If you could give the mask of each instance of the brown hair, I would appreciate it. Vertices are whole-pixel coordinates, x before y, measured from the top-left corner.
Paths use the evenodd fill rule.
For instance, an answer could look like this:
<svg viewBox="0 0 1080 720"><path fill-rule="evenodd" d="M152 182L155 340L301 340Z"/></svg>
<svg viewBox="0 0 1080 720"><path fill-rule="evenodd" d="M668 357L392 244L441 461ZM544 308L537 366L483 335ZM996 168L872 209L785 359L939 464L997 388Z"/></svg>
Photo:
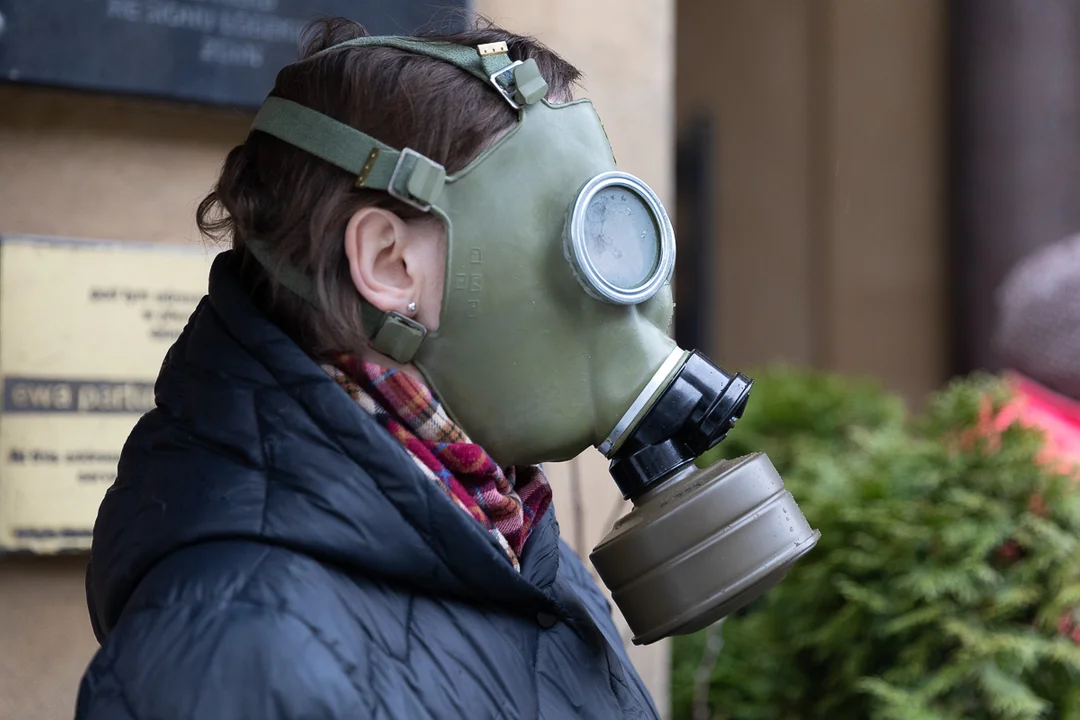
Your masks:
<svg viewBox="0 0 1080 720"><path fill-rule="evenodd" d="M315 357L354 349L365 339L356 289L351 280L342 241L348 219L362 206L378 206L391 210L407 221L427 215L381 192L354 188L355 178L343 170L262 132L254 131L228 154L215 188L198 206L197 222L201 232L213 241L231 241L247 285L264 312ZM496 136L516 123L517 113L483 81L444 61L388 47L348 47L315 56L333 45L369 34L360 24L337 17L313 23L304 31L300 60L280 70L271 95L295 101L360 130L397 149L409 147L443 165L449 174L463 169ZM469 46L504 41L513 60L535 59L549 86L548 99L566 101L580 77L579 71L531 37L518 36L488 23L458 34L422 34L418 38ZM272 247L273 263L290 264L312 278L320 308L315 308L279 286L245 250L244 237L258 237Z"/></svg>

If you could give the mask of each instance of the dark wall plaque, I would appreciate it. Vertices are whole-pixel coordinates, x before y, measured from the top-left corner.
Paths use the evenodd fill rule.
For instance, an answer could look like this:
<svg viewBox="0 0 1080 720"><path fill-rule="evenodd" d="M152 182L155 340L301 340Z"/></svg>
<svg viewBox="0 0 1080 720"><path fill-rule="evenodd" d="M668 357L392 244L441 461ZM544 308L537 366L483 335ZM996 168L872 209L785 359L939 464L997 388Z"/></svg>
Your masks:
<svg viewBox="0 0 1080 720"><path fill-rule="evenodd" d="M470 0L0 0L0 80L172 98L193 102L249 108L258 106L272 86L277 70L296 59L298 37L307 23L321 17L340 15L361 22L374 34L407 34L436 23L440 29L461 27L465 21L464 13L454 11L468 8Z"/></svg>

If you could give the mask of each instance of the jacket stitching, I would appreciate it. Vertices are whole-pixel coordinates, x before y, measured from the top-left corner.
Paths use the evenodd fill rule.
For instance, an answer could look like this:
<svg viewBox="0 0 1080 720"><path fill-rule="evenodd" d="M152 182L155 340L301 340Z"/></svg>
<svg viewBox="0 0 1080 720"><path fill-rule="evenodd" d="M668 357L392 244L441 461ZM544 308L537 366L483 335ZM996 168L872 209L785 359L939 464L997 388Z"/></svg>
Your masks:
<svg viewBox="0 0 1080 720"><path fill-rule="evenodd" d="M127 693L126 688L115 668L115 663L109 663L108 671L116 681L119 696L125 708L133 720L137 720L140 716L134 710Z"/></svg>
<svg viewBox="0 0 1080 720"><path fill-rule="evenodd" d="M403 662L407 664L411 656L412 640L412 631L415 602L415 593L409 592L407 600L407 606L404 626L405 638L405 655Z"/></svg>
<svg viewBox="0 0 1080 720"><path fill-rule="evenodd" d="M259 407L262 399L262 394L258 389L252 392L252 403L259 436L259 443L262 456L263 469L267 474L263 495L259 533L260 537L265 534L270 495L273 483L269 482L269 476L273 472L275 455L273 446L264 429L262 414Z"/></svg>
<svg viewBox="0 0 1080 720"><path fill-rule="evenodd" d="M230 597L225 602L225 607L234 606L251 607L271 614L279 613L290 618L303 626L314 639L337 661L339 670L362 700L366 697L364 690L354 679L352 670L356 670L356 664L348 661L324 638L319 630L308 621L285 605L272 607L249 600ZM211 606L210 602L201 601L193 603L147 604L128 612L129 617L155 611L159 612L180 609L192 614L202 607Z"/></svg>
<svg viewBox="0 0 1080 720"><path fill-rule="evenodd" d="M539 646L542 640L542 632L538 629L534 629L534 649L532 666L534 671L531 675L534 681L534 686L536 697L536 708L538 713L541 713L540 688L539 672L535 671L540 667L539 660Z"/></svg>

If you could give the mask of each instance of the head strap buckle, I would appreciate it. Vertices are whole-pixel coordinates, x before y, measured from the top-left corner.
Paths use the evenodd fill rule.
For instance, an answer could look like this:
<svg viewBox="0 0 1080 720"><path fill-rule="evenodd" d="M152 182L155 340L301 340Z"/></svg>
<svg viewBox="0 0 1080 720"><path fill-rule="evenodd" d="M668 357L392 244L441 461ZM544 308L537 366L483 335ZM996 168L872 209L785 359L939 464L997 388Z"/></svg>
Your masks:
<svg viewBox="0 0 1080 720"><path fill-rule="evenodd" d="M432 204L441 193L446 180L446 172L443 166L409 148L405 148L401 152L388 184L387 191L393 197L423 212L428 212ZM404 193L399 186L399 181L403 181ZM407 172L408 179L403 178Z"/></svg>
<svg viewBox="0 0 1080 720"><path fill-rule="evenodd" d="M524 61L516 61L499 70L491 75L490 80L499 93L513 108L517 110L526 105L531 105L543 99L547 94L549 86L542 76L534 58L530 58ZM507 74L511 75L508 82L503 79Z"/></svg>
<svg viewBox="0 0 1080 720"><path fill-rule="evenodd" d="M521 109L522 105L515 100L516 88L516 83L514 75L514 70L519 66L523 65L522 61L515 61L502 69L492 74L489 79L491 83L503 98L516 110ZM499 81L504 78L508 79L504 82Z"/></svg>

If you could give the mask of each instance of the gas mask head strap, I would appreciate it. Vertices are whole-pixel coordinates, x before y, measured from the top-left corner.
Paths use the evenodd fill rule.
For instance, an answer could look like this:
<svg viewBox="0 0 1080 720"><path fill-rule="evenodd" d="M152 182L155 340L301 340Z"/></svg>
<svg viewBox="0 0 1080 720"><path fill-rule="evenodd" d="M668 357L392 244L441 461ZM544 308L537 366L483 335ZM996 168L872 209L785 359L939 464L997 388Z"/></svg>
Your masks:
<svg viewBox="0 0 1080 720"><path fill-rule="evenodd" d="M252 129L264 132L355 175L355 187L382 191L423 212L428 212L440 196L446 181L446 171L442 165L409 148L398 150L359 130L297 103L280 97L268 97L254 119ZM320 52L320 55L344 48L369 46L392 47L432 57L450 63L492 85L503 99L517 110L542 100L549 90L535 60L510 61L506 42L487 43L474 48L442 42L401 37L364 37L344 42ZM372 348L400 363L412 362L428 331L419 323L397 312L383 312L361 299L363 324ZM245 246L256 260L285 287L314 306L318 305L311 279L293 267L277 267L271 263L269 248L259 239L246 239Z"/></svg>

